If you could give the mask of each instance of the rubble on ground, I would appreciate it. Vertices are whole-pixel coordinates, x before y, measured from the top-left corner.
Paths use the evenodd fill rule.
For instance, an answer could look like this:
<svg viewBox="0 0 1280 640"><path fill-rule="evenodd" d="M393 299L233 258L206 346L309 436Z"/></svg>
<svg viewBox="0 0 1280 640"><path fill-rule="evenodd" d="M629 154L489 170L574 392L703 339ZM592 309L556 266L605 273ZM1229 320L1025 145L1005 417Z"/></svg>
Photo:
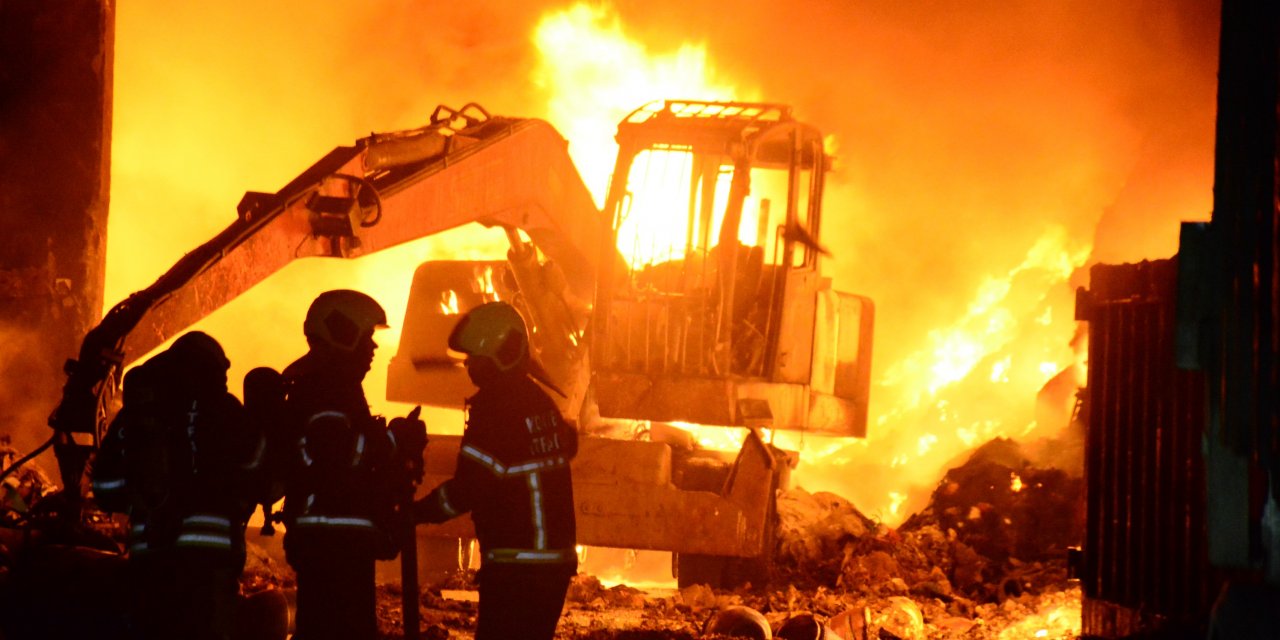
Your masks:
<svg viewBox="0 0 1280 640"><path fill-rule="evenodd" d="M930 505L895 530L865 516L846 500L834 494L793 489L777 498L778 523L770 588L713 589L704 585L648 592L623 585L607 587L592 575L578 575L571 584L557 638L564 640L670 640L724 637L704 634L709 620L729 607L747 607L763 615L776 635L791 621L826 625L828 637L856 640L1075 638L1080 629L1080 591L1067 580L1066 547L1083 539L1083 481L1061 471L1034 467L1011 440L994 440L975 451L965 463L948 472L933 493ZM476 602L443 597L449 590L474 589L474 574L463 574L425 591L422 599L423 639L471 638L475 623ZM380 593L382 628L386 638L401 638L398 589L384 588Z"/></svg>
<svg viewBox="0 0 1280 640"><path fill-rule="evenodd" d="M872 598L907 596L940 600L963 614L978 604L996 602L1027 593L1035 594L1065 584L1067 548L1083 539L1083 481L1057 469L1040 469L1031 465L1014 442L999 438L976 450L964 464L949 471L934 491L929 505L896 529L885 527L862 515L842 497L826 493L808 494L797 488L778 498L779 528L773 582L804 588L822 587Z"/></svg>
<svg viewBox="0 0 1280 640"><path fill-rule="evenodd" d="M989 442L973 452L964 464L948 471L933 493L929 505L906 521L899 529L906 532L933 525L944 531L953 530L963 542L985 558L999 563L1014 558L1026 562L1058 559L1065 555L1068 547L1079 544L1084 532L1084 480L1057 468L1038 468L1032 465L1016 442L1001 438Z"/></svg>
<svg viewBox="0 0 1280 640"><path fill-rule="evenodd" d="M263 547L250 543L246 545L246 563L240 579L241 592L247 595L271 589L289 589L295 587L294 575L288 565L271 556Z"/></svg>
<svg viewBox="0 0 1280 640"><path fill-rule="evenodd" d="M793 619L809 616L826 627L828 639L838 636L841 640L929 640L1009 640L1034 637L1066 640L1076 638L1080 628L1080 592L1078 587L1050 588L1039 594L1028 593L999 602L957 607L940 599L915 596L868 597L821 588L808 592L789 587L772 591L720 591L699 585L661 595L624 588L602 588L594 577L581 575L570 590L591 595L589 600L568 599L557 635L557 640L721 640L727 636L702 633L717 611L740 605L761 612L775 634ZM472 600L444 599L437 590L422 595L422 640L472 639L476 620L476 603ZM399 589L387 584L379 589L380 629L384 640L402 639Z"/></svg>

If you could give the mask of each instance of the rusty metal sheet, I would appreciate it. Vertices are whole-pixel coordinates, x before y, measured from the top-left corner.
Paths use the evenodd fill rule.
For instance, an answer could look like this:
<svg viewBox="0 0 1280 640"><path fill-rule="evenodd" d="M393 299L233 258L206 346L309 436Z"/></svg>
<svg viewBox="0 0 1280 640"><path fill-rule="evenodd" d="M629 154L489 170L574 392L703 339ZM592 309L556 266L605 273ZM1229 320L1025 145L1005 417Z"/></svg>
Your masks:
<svg viewBox="0 0 1280 640"><path fill-rule="evenodd" d="M1177 264L1174 259L1123 265L1097 265L1091 269L1091 290L1080 295L1076 313L1089 323L1089 353L1086 450L1087 518L1081 575L1084 598L1084 636L1120 637L1169 625L1195 625L1205 620L1218 582L1207 563L1204 468L1199 451L1204 421L1204 376L1199 372L1179 370L1175 362L1175 301Z"/></svg>

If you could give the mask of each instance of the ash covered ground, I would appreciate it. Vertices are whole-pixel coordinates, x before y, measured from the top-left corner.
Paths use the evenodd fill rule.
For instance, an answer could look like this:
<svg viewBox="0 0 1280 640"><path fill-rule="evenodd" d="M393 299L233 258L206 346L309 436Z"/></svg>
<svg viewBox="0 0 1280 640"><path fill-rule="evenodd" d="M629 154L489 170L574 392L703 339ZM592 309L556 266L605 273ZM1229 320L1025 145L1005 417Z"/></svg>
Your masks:
<svg viewBox="0 0 1280 640"><path fill-rule="evenodd" d="M814 622L825 625L827 640L958 638L1076 638L1080 628L1080 591L1068 581L1067 550L1083 538L1083 480L1057 469L1039 468L1031 464L1016 443L996 439L975 451L964 464L949 471L934 491L929 506L894 529L875 522L838 495L793 489L779 496L777 508L779 522L768 584L721 590L702 585L642 590L624 584L608 587L592 576L580 573L570 588L556 638L569 640L765 637L761 631L743 630L741 637L707 632L748 608L765 620L774 638L817 638ZM472 639L476 613L474 575L467 571L425 588L421 598L421 639ZM398 583L379 587L379 620L384 638L403 638L401 596ZM288 572L264 554L252 560L245 584L246 591L289 585Z"/></svg>

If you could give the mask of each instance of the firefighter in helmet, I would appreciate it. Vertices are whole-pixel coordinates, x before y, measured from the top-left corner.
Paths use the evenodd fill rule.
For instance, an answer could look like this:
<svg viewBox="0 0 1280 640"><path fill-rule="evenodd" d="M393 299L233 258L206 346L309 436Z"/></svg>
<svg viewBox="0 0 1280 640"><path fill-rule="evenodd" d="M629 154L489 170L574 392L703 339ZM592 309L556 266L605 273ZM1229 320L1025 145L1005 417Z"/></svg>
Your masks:
<svg viewBox="0 0 1280 640"><path fill-rule="evenodd" d="M576 430L563 419L554 402L534 378L555 389L531 356L525 323L515 308L504 302L491 302L475 308L461 318L448 339L450 349L466 354L465 368L479 391L468 400L468 416L454 475L413 506L416 521L438 523L470 511L482 555L479 584L478 640L522 639L549 640L553 637L570 579L577 572L576 535L570 463L577 450Z"/></svg>
<svg viewBox="0 0 1280 640"><path fill-rule="evenodd" d="M260 462L259 436L247 424L240 402L226 390L228 361L217 340L194 330L176 339L171 347L128 372L123 381L123 406L109 427L90 474L95 498L102 508L130 515L129 562L135 608L133 615L134 637L153 639L182 637L215 640L230 640L240 576L245 561L244 530L252 499L248 480Z"/></svg>
<svg viewBox="0 0 1280 640"><path fill-rule="evenodd" d="M320 294L310 306L303 325L310 351L282 371L286 390L285 409L296 444L295 455L285 479L285 552L297 578L296 640L372 640L377 637L375 606L375 560L393 558L397 552L393 539L397 468L397 443L425 442L425 425L415 418L395 418L389 428L381 418L371 415L361 384L373 361L375 329L387 327L385 311L372 297L354 290L334 290Z"/></svg>

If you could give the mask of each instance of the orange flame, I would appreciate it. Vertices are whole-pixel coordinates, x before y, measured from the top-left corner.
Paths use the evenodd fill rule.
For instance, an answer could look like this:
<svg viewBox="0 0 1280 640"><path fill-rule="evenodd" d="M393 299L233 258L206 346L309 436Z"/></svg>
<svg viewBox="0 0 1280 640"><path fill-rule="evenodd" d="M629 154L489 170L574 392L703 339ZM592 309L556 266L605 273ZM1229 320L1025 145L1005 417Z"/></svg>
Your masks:
<svg viewBox="0 0 1280 640"><path fill-rule="evenodd" d="M893 475L882 479L883 497L863 492L856 503L893 525L923 505L919 489L930 487L955 455L997 437L1021 438L1035 432L1056 432L1066 424L1038 425L1030 407L1043 386L1062 371L1074 372L1075 385L1083 385L1082 353L1068 344L1075 325L1068 280L1089 256L1090 244L1069 238L1063 228L1051 227L1027 251L1021 262L999 276L989 275L975 290L964 314L928 332L924 346L886 367L873 392L880 408L867 441L857 446L844 445L841 465L881 465ZM819 459L805 451L794 477L798 484L842 493L846 489L829 481L835 460Z"/></svg>
<svg viewBox="0 0 1280 640"><path fill-rule="evenodd" d="M457 315L459 312L459 304L456 290L449 290L441 294L440 308L442 313L446 315Z"/></svg>
<svg viewBox="0 0 1280 640"><path fill-rule="evenodd" d="M841 139L838 170L828 182L826 236L844 245L827 267L839 289L873 294L880 308L870 438L858 442L776 433L779 445L803 449L795 483L848 496L865 511L895 521L907 514L943 464L990 437L1043 429L1025 405L1055 373L1072 384L1084 379L1083 346L1065 347L1074 330L1067 273L1083 263L1098 216L1119 220L1126 233L1098 234L1098 254L1109 262L1164 256L1176 243L1176 219L1208 212L1212 163L1213 72L1214 36L1191 38L1177 28L1149 32L1139 48L1125 28L1214 24L1165 7L1140 11L1107 5L1108 33L1063 27L1074 22L1041 7L957 10L921 25L914 13L847 3L815 11L812 2L789 13L793 36L776 31L776 11L744 4L731 22L720 11L690 6L685 17L703 16L706 33L748 35L714 40L736 64L756 70L758 77L728 77L701 42L657 50L605 3L587 3L531 15L443 6L429 14L412 3L375 2L360 14L309 11L299 0L218 7L144 0L120 5L117 17L111 218L106 298L109 304L146 285L184 253L227 225L244 190L274 190L333 147L377 130L417 127L436 104L477 100L497 113L548 118L570 141L570 153L599 203L616 153L612 138L617 121L638 105L660 98L759 100L759 85ZM253 365L283 366L306 350L299 325L311 296L326 288L351 287L373 292L393 319L366 387L377 411L397 411L379 399L414 265L424 259L502 257L507 246L503 234L470 227L355 262L294 264L198 325L226 344L236 380ZM971 243L1000 258L970 266L971 251L939 266L927 258L941 246L930 242ZM915 293L932 269L962 303L957 309ZM531 60L511 54L510 34L531 34ZM1038 239L1004 232L994 221L1037 226ZM1011 35L996 43L976 23ZM531 61L537 92L519 75ZM1009 46L1029 48L1012 65ZM1085 41L1089 50L1047 48ZM1053 25L1054 38L1041 38L1044 23ZM461 424L455 415L431 424ZM927 233L946 221L947 234ZM773 47L759 47L766 29ZM1038 209L1062 201L1061 211Z"/></svg>
<svg viewBox="0 0 1280 640"><path fill-rule="evenodd" d="M1023 262L1000 277L988 277L977 290L964 316L949 325L931 331L928 336L929 345L888 368L884 382L891 386L903 384L913 386L925 396L936 396L940 390L966 378L978 364L1013 341L1021 324L1054 325L1052 307L1039 308L1040 297L1054 286L1063 286L1076 269L1083 265L1092 248L1087 244L1074 246L1061 227L1052 227L1029 249ZM1031 393L1073 360L1064 342L1054 359L1034 363L1032 370L1025 372L1034 388ZM991 365L990 381L1007 384L1011 375L1012 355L999 359ZM1015 280L1025 275L1035 276L1044 289L1014 291Z"/></svg>
<svg viewBox="0 0 1280 640"><path fill-rule="evenodd" d="M548 95L547 118L570 142L570 153L598 205L602 207L617 149L613 136L618 122L637 107L657 99L674 98L705 100L756 100L756 91L737 87L720 79L703 44L686 42L673 52L653 52L626 33L617 14L607 4L579 3L567 9L545 14L535 29L534 40L540 58L532 79Z"/></svg>
<svg viewBox="0 0 1280 640"><path fill-rule="evenodd" d="M1019 436L1036 429L1031 417L1009 421L1005 406L984 413L965 396L993 394L1030 400L1047 380L1075 364L1079 356L1066 346L1073 327L1071 300L1059 295L1049 301L1047 291L1069 291L1067 280L1089 255L1091 244L1070 237L1061 226L1051 226L1006 273L989 275L973 294L965 314L928 332L926 345L885 367L878 388L881 409L871 437L875 446L847 442L827 444L786 433L771 434L781 445L804 449L795 478L798 484L820 484L836 464L872 457L888 459L890 468L929 468L931 473L957 452L997 436ZM615 122L640 103L663 97L756 100L755 91L742 91L716 73L704 46L686 43L673 53L651 52L630 37L607 5L580 5L544 15L533 36L541 57L534 78L549 94L549 120L570 139L570 151L599 204L617 148L610 137ZM619 230L619 249L636 265L678 256L688 242L683 217L641 231L632 221L677 216L688 206L680 189L663 188L662 184L689 184L689 156L675 151L655 153L642 176L637 162L628 184L656 175L663 179L639 199ZM885 499L865 506L892 522L905 517L909 496L906 485L886 481ZM742 441L741 430L711 429L682 424L702 446L730 450ZM933 421L937 427L922 432L913 425ZM889 434L895 432L913 434L908 442ZM987 384L981 385L974 374L980 370ZM899 399L885 404L881 398L893 395ZM828 137L828 148L836 148L836 139Z"/></svg>
<svg viewBox="0 0 1280 640"><path fill-rule="evenodd" d="M1077 638L1082 630L1082 602L1080 589L1076 586L1064 591L1047 593L1039 598L1034 611L1025 617L1000 630L996 637L1000 640L1018 640L1028 638Z"/></svg>

